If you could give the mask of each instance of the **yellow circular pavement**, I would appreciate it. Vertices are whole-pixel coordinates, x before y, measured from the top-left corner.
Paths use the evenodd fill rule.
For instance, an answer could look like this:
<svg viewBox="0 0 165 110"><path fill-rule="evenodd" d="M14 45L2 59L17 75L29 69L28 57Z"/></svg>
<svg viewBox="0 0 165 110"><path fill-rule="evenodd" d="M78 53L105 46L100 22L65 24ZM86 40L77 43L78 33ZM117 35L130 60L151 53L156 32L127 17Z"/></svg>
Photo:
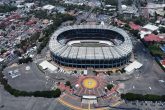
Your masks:
<svg viewBox="0 0 165 110"><path fill-rule="evenodd" d="M87 78L83 80L83 86L88 89L92 89L96 87L97 85L97 81L95 79L91 78Z"/></svg>

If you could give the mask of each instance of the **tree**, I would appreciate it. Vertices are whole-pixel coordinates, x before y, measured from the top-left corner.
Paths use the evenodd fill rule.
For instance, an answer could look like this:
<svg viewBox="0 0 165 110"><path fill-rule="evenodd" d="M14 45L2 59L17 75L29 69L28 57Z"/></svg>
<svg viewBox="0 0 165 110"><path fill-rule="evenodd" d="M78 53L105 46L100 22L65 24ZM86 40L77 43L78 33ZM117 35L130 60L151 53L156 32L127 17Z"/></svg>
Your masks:
<svg viewBox="0 0 165 110"><path fill-rule="evenodd" d="M32 62L33 61L31 57L26 57L28 58L23 58L18 60L18 62L19 64Z"/></svg>
<svg viewBox="0 0 165 110"><path fill-rule="evenodd" d="M0 5L0 13L4 13L12 11L14 11L18 8L17 7L7 4L3 4L5 5Z"/></svg>
<svg viewBox="0 0 165 110"><path fill-rule="evenodd" d="M121 98L129 101L133 101L137 100L142 101L164 101L164 97L165 99L164 95L160 96L158 95L148 94L144 95L140 94L128 93L124 94L121 94Z"/></svg>
<svg viewBox="0 0 165 110"><path fill-rule="evenodd" d="M21 57L21 52L19 50L15 50L14 53L16 55L20 57Z"/></svg>
<svg viewBox="0 0 165 110"><path fill-rule="evenodd" d="M131 33L136 37L140 36L139 35L139 31L137 30L130 30L130 34Z"/></svg>
<svg viewBox="0 0 165 110"><path fill-rule="evenodd" d="M165 33L165 27L160 27L159 29L160 33Z"/></svg>
<svg viewBox="0 0 165 110"><path fill-rule="evenodd" d="M156 35L159 33L156 31L151 32Z"/></svg>
<svg viewBox="0 0 165 110"><path fill-rule="evenodd" d="M72 87L70 81L66 81L65 85L70 87L71 89Z"/></svg>
<svg viewBox="0 0 165 110"><path fill-rule="evenodd" d="M138 17L133 17L133 22L138 25L144 25L148 20L142 16Z"/></svg>
<svg viewBox="0 0 165 110"><path fill-rule="evenodd" d="M81 74L84 74L84 71L81 71Z"/></svg>
<svg viewBox="0 0 165 110"><path fill-rule="evenodd" d="M146 100L153 101L161 100L161 97L157 95L146 94L148 95L144 95L144 99Z"/></svg>
<svg viewBox="0 0 165 110"><path fill-rule="evenodd" d="M6 52L7 50L3 48L0 50L0 54L2 54Z"/></svg>
<svg viewBox="0 0 165 110"><path fill-rule="evenodd" d="M61 90L57 88L54 92L53 90L54 94L54 97L59 97L61 94Z"/></svg>
<svg viewBox="0 0 165 110"><path fill-rule="evenodd" d="M126 30L130 30L130 26L127 24L125 24L124 27Z"/></svg>
<svg viewBox="0 0 165 110"><path fill-rule="evenodd" d="M125 93L127 94L121 94L121 98L124 99L125 99L129 101L140 100L144 100L144 99L143 95L139 94L129 93Z"/></svg>
<svg viewBox="0 0 165 110"><path fill-rule="evenodd" d="M114 87L113 84L108 84L107 86L108 90L110 90Z"/></svg>
<svg viewBox="0 0 165 110"><path fill-rule="evenodd" d="M29 12L29 14L33 14L36 18L43 19L49 19L50 17L50 15L48 15L46 10L34 10L36 11L32 10L33 11Z"/></svg>
<svg viewBox="0 0 165 110"><path fill-rule="evenodd" d="M66 81L65 85L67 86L71 86L71 85L70 81Z"/></svg>
<svg viewBox="0 0 165 110"><path fill-rule="evenodd" d="M118 4L118 0L103 0L103 2L107 5L112 5L117 6Z"/></svg>
<svg viewBox="0 0 165 110"><path fill-rule="evenodd" d="M77 72L75 69L74 71L75 75Z"/></svg>
<svg viewBox="0 0 165 110"><path fill-rule="evenodd" d="M158 16L158 15L155 10L154 17L155 22L156 21Z"/></svg>
<svg viewBox="0 0 165 110"><path fill-rule="evenodd" d="M142 7L146 7L147 3L147 1L145 0L140 0L140 4Z"/></svg>
<svg viewBox="0 0 165 110"><path fill-rule="evenodd" d="M114 72L112 71L107 71L107 74L110 75Z"/></svg>
<svg viewBox="0 0 165 110"><path fill-rule="evenodd" d="M123 3L127 5L132 5L133 3L133 1L131 0L125 0L121 3Z"/></svg>
<svg viewBox="0 0 165 110"><path fill-rule="evenodd" d="M27 57L26 60L28 62L32 62L34 60L30 57Z"/></svg>
<svg viewBox="0 0 165 110"><path fill-rule="evenodd" d="M122 68L121 71L121 73L125 73L126 72L124 68Z"/></svg>

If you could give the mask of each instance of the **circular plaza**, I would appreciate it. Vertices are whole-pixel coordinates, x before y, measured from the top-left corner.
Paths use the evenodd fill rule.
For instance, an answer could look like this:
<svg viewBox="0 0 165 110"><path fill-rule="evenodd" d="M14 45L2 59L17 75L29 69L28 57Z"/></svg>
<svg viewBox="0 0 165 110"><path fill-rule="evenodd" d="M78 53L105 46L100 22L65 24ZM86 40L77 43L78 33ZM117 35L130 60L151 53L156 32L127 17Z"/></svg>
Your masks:
<svg viewBox="0 0 165 110"><path fill-rule="evenodd" d="M63 95L59 98L59 102L60 102L64 105L75 110L108 110L109 107L114 107L119 105L123 102L120 97L120 96L117 91L119 90L119 86L118 83L114 82L109 80L107 76L103 74L98 74L100 75L75 75L75 77L71 80L70 81L72 87L71 88L67 86L67 87L63 84L66 88L66 89L63 89ZM111 89L107 89L107 85L112 84L109 82L113 82L113 86ZM64 88L63 86L62 88Z"/></svg>
<svg viewBox="0 0 165 110"><path fill-rule="evenodd" d="M82 83L83 83L83 86L88 89L92 89L96 88L98 84L97 80L96 80L93 78L85 78Z"/></svg>

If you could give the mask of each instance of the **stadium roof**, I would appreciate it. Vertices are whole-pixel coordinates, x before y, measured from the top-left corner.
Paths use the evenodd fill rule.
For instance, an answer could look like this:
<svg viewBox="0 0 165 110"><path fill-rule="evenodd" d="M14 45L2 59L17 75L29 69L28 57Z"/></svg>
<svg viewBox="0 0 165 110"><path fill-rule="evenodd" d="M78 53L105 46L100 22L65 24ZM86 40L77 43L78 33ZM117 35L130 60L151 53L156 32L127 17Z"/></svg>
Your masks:
<svg viewBox="0 0 165 110"><path fill-rule="evenodd" d="M62 57L73 59L119 59L120 57L124 57L131 53L132 51L132 43L127 33L123 30L112 26L100 25L74 25L72 26L68 26L61 28L54 33L51 38L49 44L50 51L54 53L54 54L59 56ZM77 47L66 44L60 44L57 40L58 35L68 30L72 30L73 29L105 29L114 31L120 34L124 37L124 42L119 45L112 46L106 47Z"/></svg>

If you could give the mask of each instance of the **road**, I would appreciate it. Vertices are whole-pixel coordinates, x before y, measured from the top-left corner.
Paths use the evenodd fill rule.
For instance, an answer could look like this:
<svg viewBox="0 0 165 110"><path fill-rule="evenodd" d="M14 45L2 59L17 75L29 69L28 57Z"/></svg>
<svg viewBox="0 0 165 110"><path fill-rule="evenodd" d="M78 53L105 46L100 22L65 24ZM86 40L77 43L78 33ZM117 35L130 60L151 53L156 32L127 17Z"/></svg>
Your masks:
<svg viewBox="0 0 165 110"><path fill-rule="evenodd" d="M86 20L92 12L94 8L95 7L92 8L87 12L85 16L77 18L77 22L76 20L75 25L80 25L82 21L82 20Z"/></svg>
<svg viewBox="0 0 165 110"><path fill-rule="evenodd" d="M124 92L130 92L146 94L148 93L151 94L159 94L157 95L165 94L165 88L164 83L160 83L159 80L165 80L165 76L164 72L159 66L154 59L150 54L148 49L142 44L142 42L135 39L133 39L134 45L134 52L137 57L137 59L135 59L144 65L139 69L140 70L134 71L133 75L139 77L135 77L125 82L126 91Z"/></svg>

